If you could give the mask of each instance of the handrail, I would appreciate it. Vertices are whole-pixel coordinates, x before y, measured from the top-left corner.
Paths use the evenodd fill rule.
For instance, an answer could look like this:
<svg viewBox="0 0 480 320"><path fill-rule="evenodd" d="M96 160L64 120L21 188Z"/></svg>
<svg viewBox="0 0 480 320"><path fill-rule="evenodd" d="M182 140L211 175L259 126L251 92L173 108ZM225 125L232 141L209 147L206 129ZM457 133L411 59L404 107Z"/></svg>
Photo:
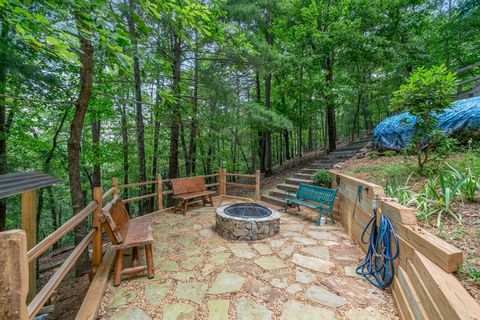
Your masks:
<svg viewBox="0 0 480 320"><path fill-rule="evenodd" d="M247 174L233 173L226 173L227 176L243 177L248 178L256 178L256 175Z"/></svg>
<svg viewBox="0 0 480 320"><path fill-rule="evenodd" d="M145 185L149 184L153 184L157 182L156 180L152 180L148 181L132 183L118 185L117 188L123 189L122 188L136 187Z"/></svg>
<svg viewBox="0 0 480 320"><path fill-rule="evenodd" d="M116 189L115 185L114 187L113 187L108 190L103 194L102 199L105 200L109 197L115 193Z"/></svg>
<svg viewBox="0 0 480 320"><path fill-rule="evenodd" d="M150 193L152 194L147 194L145 195L132 198L130 198L122 200L123 202L124 203L128 203L141 200L148 198L149 198L157 196L157 193Z"/></svg>
<svg viewBox="0 0 480 320"><path fill-rule="evenodd" d="M79 224L92 212L97 208L97 202L92 200L88 205L69 220L56 230L27 252L27 258L29 263L30 263L47 250L51 246L66 234Z"/></svg>
<svg viewBox="0 0 480 320"><path fill-rule="evenodd" d="M96 231L92 229L87 235L71 253L60 267L35 297L27 307L28 315L29 319L33 319L61 282L75 264L78 259L83 252L88 246L92 239Z"/></svg>

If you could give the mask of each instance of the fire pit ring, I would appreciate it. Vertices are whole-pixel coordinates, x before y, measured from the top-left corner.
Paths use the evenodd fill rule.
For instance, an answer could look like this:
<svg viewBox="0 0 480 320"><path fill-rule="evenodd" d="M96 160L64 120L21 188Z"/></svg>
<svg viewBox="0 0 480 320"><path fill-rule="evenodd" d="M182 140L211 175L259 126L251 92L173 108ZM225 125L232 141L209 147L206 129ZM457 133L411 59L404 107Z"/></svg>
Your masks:
<svg viewBox="0 0 480 320"><path fill-rule="evenodd" d="M257 203L237 203L218 208L216 214L216 232L224 238L232 240L260 240L279 233L280 229L280 214L275 210L261 205Z"/></svg>

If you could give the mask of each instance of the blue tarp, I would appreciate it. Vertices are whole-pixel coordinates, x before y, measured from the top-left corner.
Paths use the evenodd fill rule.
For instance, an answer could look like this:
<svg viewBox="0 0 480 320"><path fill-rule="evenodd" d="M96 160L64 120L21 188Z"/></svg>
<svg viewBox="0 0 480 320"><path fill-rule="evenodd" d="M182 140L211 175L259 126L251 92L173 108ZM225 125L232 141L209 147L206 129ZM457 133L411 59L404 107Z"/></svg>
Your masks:
<svg viewBox="0 0 480 320"><path fill-rule="evenodd" d="M480 97L474 97L469 99L459 100L453 103L452 107L437 116L438 120L438 128L447 134L456 133L467 133L473 130L480 130ZM376 148L383 149L390 149L398 151L408 146L411 140L414 131L415 117L407 113L402 113L388 118L378 124L374 131L373 143Z"/></svg>

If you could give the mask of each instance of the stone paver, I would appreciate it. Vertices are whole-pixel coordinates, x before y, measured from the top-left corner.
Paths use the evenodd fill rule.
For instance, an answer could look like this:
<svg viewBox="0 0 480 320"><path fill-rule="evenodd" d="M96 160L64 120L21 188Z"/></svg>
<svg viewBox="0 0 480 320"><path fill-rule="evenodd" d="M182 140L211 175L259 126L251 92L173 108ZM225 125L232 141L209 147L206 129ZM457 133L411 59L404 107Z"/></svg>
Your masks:
<svg viewBox="0 0 480 320"><path fill-rule="evenodd" d="M230 303L229 300L211 300L207 302L209 312L208 319L209 320L228 320L228 311Z"/></svg>
<svg viewBox="0 0 480 320"><path fill-rule="evenodd" d="M261 267L266 270L274 270L283 268L287 267L283 260L277 257L278 256L264 256L255 260L254 262Z"/></svg>
<svg viewBox="0 0 480 320"><path fill-rule="evenodd" d="M334 266L335 265L331 262L323 259L317 258L312 257L299 254L294 254L292 260L292 262L302 267L310 269L316 271L324 273L331 273L331 270Z"/></svg>
<svg viewBox="0 0 480 320"><path fill-rule="evenodd" d="M219 294L239 291L242 287L245 281L243 277L233 273L221 272L217 277L211 288L208 291L209 294Z"/></svg>
<svg viewBox="0 0 480 320"><path fill-rule="evenodd" d="M202 301L208 289L208 285L204 283L198 282L189 282L185 283L179 283L175 291L174 296L178 298L188 300L200 304Z"/></svg>
<svg viewBox="0 0 480 320"><path fill-rule="evenodd" d="M269 320L272 318L272 314L270 310L265 306L252 301L248 300L244 297L241 297L236 304L237 316L237 320Z"/></svg>
<svg viewBox="0 0 480 320"><path fill-rule="evenodd" d="M288 301L284 306L282 314L280 320L289 320L293 319L298 320L335 320L337 319L334 312L332 311L302 303L295 301Z"/></svg>
<svg viewBox="0 0 480 320"><path fill-rule="evenodd" d="M312 282L316 280L316 276L312 273L304 269L300 268L299 268L297 269L296 270L296 281L298 282L307 284Z"/></svg>
<svg viewBox="0 0 480 320"><path fill-rule="evenodd" d="M252 245L255 249L261 255L269 255L273 253L273 252L270 247L266 244L262 243L257 243Z"/></svg>
<svg viewBox="0 0 480 320"><path fill-rule="evenodd" d="M136 298L138 294L137 292L131 291L120 290L113 294L108 301L108 308L113 309L127 304L132 300Z"/></svg>
<svg viewBox="0 0 480 320"><path fill-rule="evenodd" d="M300 251L302 252L325 260L329 260L330 258L328 247L324 246L305 246L307 247L303 247Z"/></svg>
<svg viewBox="0 0 480 320"><path fill-rule="evenodd" d="M326 289L316 286L310 286L305 293L305 298L320 304L333 308L338 307L344 305L347 301L336 294Z"/></svg>
<svg viewBox="0 0 480 320"><path fill-rule="evenodd" d="M228 246L234 255L240 258L250 259L255 257L256 255L255 254L247 243L229 243Z"/></svg>
<svg viewBox="0 0 480 320"><path fill-rule="evenodd" d="M162 284L150 284L146 286L145 287L144 294L146 299L149 303L153 305L157 305L161 304L162 301L172 286L170 283L164 283Z"/></svg>
<svg viewBox="0 0 480 320"><path fill-rule="evenodd" d="M130 319L147 320L154 319L177 320L200 319L218 320L243 319L253 320L274 319L300 319L391 320L396 319L391 297L388 292L377 289L360 277L355 276L355 266L363 257L363 253L344 232L341 225L318 227L303 214L293 215L281 213L280 234L260 241L246 242L234 242L226 240L215 232L215 208L193 206L185 216L168 212L153 215L154 227L154 254L156 274L153 280L142 277L125 277L119 287L114 287L110 281L100 311L102 319L126 320ZM239 201L225 198L220 202L217 197L215 205L234 203Z"/></svg>
<svg viewBox="0 0 480 320"><path fill-rule="evenodd" d="M379 312L374 309L370 307L368 307L364 309L359 308L355 309L351 309L346 312L346 315L349 320L380 320L385 319Z"/></svg>
<svg viewBox="0 0 480 320"><path fill-rule="evenodd" d="M177 303L179 304L168 304L163 307L163 319L167 320L186 320L195 319L195 311L192 305L181 303ZM132 320L134 319L136 318L132 318Z"/></svg>
<svg viewBox="0 0 480 320"><path fill-rule="evenodd" d="M126 309L125 309L114 314L113 315L110 319L111 320L133 320L131 319L140 320L150 320L151 318L141 309L137 307L131 307Z"/></svg>
<svg viewBox="0 0 480 320"><path fill-rule="evenodd" d="M270 303L275 304L279 304L282 299L283 291L272 287L270 285L258 280L251 278L253 279L248 279L245 285L245 291L256 297L264 300Z"/></svg>
<svg viewBox="0 0 480 320"><path fill-rule="evenodd" d="M335 292L352 303L362 305L366 305L381 304L386 303L382 297L382 291L371 285L365 280L359 278L349 277L334 277L328 277L322 281L325 286L331 290Z"/></svg>

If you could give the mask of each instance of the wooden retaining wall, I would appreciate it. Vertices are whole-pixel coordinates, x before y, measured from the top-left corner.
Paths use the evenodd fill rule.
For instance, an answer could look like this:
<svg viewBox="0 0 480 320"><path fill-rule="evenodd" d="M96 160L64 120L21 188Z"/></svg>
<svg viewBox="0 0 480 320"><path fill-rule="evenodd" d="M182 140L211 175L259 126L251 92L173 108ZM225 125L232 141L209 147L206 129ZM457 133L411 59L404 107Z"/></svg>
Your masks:
<svg viewBox="0 0 480 320"><path fill-rule="evenodd" d="M335 205L335 214L351 237L365 250L367 246L361 242L361 235L368 221L373 217L372 200L377 199L378 215L379 219L382 214L390 218L399 240L400 254L395 263L395 279L391 288L394 299L401 319L472 319L480 320L480 306L451 273L456 271L462 264L463 260L462 251L418 226L416 219L416 210L403 206L391 199L386 198L383 187L340 173L332 171L333 185L338 188L337 199Z"/></svg>

